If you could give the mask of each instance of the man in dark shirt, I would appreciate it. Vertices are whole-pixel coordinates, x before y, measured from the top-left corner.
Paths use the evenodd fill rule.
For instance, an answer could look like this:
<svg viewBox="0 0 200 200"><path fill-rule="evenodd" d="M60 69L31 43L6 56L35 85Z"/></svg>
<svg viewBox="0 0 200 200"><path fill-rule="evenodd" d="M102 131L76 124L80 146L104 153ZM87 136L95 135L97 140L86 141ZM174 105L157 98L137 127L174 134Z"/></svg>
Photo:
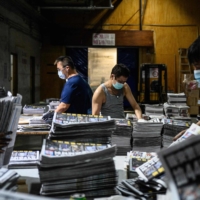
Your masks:
<svg viewBox="0 0 200 200"><path fill-rule="evenodd" d="M70 113L87 114L88 114L89 110L91 110L92 92L91 88L90 87L86 81L78 74L76 70L73 62L71 58L67 56L59 56L54 63L57 67L58 72L58 76L62 79L66 79L66 82L62 90L60 103L55 112L60 113L66 112Z"/></svg>

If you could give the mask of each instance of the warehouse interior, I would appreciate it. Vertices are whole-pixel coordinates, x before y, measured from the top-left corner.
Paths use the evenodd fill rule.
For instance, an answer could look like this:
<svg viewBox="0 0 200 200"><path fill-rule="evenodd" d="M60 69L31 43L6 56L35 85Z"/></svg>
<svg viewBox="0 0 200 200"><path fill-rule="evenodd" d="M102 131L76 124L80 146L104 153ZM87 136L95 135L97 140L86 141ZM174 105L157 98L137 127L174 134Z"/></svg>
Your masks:
<svg viewBox="0 0 200 200"><path fill-rule="evenodd" d="M114 49L116 56L111 53L115 62L123 62L123 53L129 54L133 52L132 59L134 59L133 76L133 92L139 102L139 71L140 65L144 63L159 64L163 64L167 66L167 91L176 92L181 92L181 83L183 75L180 71L180 55L181 49L185 50L199 35L199 24L200 24L198 11L200 7L198 0L193 0L189 3L185 0L168 0L161 2L158 0L97 0L93 1L83 0L61 0L57 1L47 0L34 1L28 0L4 0L0 2L0 32L1 36L0 53L0 70L1 74L0 85L11 91L14 94L19 93L23 95L23 104L28 104L43 101L47 98L59 98L63 85L63 81L58 79L56 69L53 64L55 59L60 55L71 54L75 57L74 61L77 65L85 59L85 65L89 65L90 58L89 50ZM115 44L109 45L110 44L103 45L93 44L93 34L115 34ZM91 70L80 72L88 79ZM99 66L107 67L107 62L103 63L104 59L100 59ZM109 69L106 77L101 77L103 80L109 76ZM101 71L101 67L97 66L97 70ZM108 68L113 68L113 62ZM118 57L119 50L123 51ZM93 52L93 57L96 53L97 52ZM122 58L119 58L122 53Z"/></svg>
<svg viewBox="0 0 200 200"><path fill-rule="evenodd" d="M97 199L102 200L123 200L130 195L131 199L172 200L200 200L199 184L200 114L200 64L198 58L190 65L188 59L188 48L198 37L200 45L200 5L199 0L42 0L0 0L0 158L0 173L5 175L5 170L12 175L10 181L11 185L2 183L3 175L0 176L0 197L12 195L14 199L33 200L54 197L73 200ZM119 76L111 71L117 63L119 68L126 69L126 73ZM17 193L12 193L11 190L26 193L24 197ZM57 57L66 55L65 60L58 61ZM116 194L120 195L116 199L112 196ZM32 193L38 196L31 197ZM9 191L3 190L7 187ZM27 161L29 155L31 159Z"/></svg>

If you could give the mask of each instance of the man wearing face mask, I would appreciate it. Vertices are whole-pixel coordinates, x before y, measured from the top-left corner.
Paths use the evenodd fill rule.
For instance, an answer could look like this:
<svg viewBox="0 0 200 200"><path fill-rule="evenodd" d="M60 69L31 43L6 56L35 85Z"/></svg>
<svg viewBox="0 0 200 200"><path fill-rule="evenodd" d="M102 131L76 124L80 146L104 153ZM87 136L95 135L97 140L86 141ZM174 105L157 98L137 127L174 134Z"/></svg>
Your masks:
<svg viewBox="0 0 200 200"><path fill-rule="evenodd" d="M188 58L190 65L193 65L194 71L194 77L198 82L200 86L200 37L198 37L190 46L188 50Z"/></svg>
<svg viewBox="0 0 200 200"><path fill-rule="evenodd" d="M78 74L76 70L73 62L71 58L67 56L60 56L60 57L56 59L54 63L57 67L58 72L58 76L62 79L65 79L66 81L61 94L61 98L60 103L55 112L60 113L66 112L67 111L69 113L88 114L89 110L91 110L92 91L90 87L86 81Z"/></svg>
<svg viewBox="0 0 200 200"><path fill-rule="evenodd" d="M194 78L198 81L198 85L200 85L200 37L199 37L189 46L188 51L188 55L187 55L189 63L191 64L189 65L193 65L194 73ZM186 130L182 131L174 137L174 141L175 141L181 136L185 133ZM198 120L197 125L200 125L200 121L199 122Z"/></svg>
<svg viewBox="0 0 200 200"><path fill-rule="evenodd" d="M126 82L129 76L129 69L123 64L116 64L111 71L110 80L107 81L99 86L94 93L92 100L92 114L95 115L99 115L101 111L101 115L106 116L110 116L113 118L123 118L125 117L124 113L123 102L124 95L125 96L134 110L136 115L138 119L142 119L142 114L141 110L134 97L129 86Z"/></svg>

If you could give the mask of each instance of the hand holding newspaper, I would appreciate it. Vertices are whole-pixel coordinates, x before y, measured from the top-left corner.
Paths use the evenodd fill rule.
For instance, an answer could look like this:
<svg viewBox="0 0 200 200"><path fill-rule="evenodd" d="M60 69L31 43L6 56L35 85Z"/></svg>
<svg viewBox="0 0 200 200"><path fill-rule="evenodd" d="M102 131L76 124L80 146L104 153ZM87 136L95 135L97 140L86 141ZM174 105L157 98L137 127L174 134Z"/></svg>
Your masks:
<svg viewBox="0 0 200 200"><path fill-rule="evenodd" d="M186 130L184 134L170 145L171 146L172 146L179 143L192 136L200 135L200 126L197 126L199 125L193 123L190 127L190 128Z"/></svg>

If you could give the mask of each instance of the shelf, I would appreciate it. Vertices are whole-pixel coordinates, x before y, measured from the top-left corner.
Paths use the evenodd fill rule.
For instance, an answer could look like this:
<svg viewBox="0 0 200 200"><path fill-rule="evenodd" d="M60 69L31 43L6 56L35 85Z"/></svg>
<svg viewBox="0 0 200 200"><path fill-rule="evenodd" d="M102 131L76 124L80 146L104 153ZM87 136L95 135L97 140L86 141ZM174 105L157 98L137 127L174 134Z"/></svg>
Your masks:
<svg viewBox="0 0 200 200"><path fill-rule="evenodd" d="M184 74L190 74L192 72L189 70L181 70L180 72Z"/></svg>
<svg viewBox="0 0 200 200"><path fill-rule="evenodd" d="M181 65L188 66L189 68L189 63L181 63Z"/></svg>

